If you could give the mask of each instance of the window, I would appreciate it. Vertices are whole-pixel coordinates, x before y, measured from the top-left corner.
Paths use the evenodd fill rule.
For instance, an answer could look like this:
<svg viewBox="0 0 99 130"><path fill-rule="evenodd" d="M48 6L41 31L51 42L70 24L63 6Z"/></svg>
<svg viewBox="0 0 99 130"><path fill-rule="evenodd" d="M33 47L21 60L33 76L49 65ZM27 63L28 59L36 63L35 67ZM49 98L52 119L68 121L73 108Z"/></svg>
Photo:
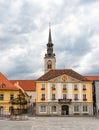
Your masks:
<svg viewBox="0 0 99 130"><path fill-rule="evenodd" d="M66 90L66 84L63 84L63 90Z"/></svg>
<svg viewBox="0 0 99 130"><path fill-rule="evenodd" d="M83 88L83 90L86 90L86 85L84 83Z"/></svg>
<svg viewBox="0 0 99 130"><path fill-rule="evenodd" d="M52 100L55 100L55 94L52 94Z"/></svg>
<svg viewBox="0 0 99 130"><path fill-rule="evenodd" d="M56 112L56 106L52 106L51 112Z"/></svg>
<svg viewBox="0 0 99 130"><path fill-rule="evenodd" d="M0 88L5 88L6 86L3 82L0 86Z"/></svg>
<svg viewBox="0 0 99 130"><path fill-rule="evenodd" d="M30 95L30 99L32 99L32 95Z"/></svg>
<svg viewBox="0 0 99 130"><path fill-rule="evenodd" d="M52 84L52 90L55 90L55 84Z"/></svg>
<svg viewBox="0 0 99 130"><path fill-rule="evenodd" d="M52 65L50 64L48 64L48 69L51 69L52 67Z"/></svg>
<svg viewBox="0 0 99 130"><path fill-rule="evenodd" d="M74 106L74 112L79 112L79 106Z"/></svg>
<svg viewBox="0 0 99 130"><path fill-rule="evenodd" d="M76 83L74 86L74 90L78 90L78 87Z"/></svg>
<svg viewBox="0 0 99 130"><path fill-rule="evenodd" d="M4 109L1 105L0 107L0 115L2 115L4 110Z"/></svg>
<svg viewBox="0 0 99 130"><path fill-rule="evenodd" d="M86 95L87 94L83 94L83 100L87 100Z"/></svg>
<svg viewBox="0 0 99 130"><path fill-rule="evenodd" d="M0 100L4 100L4 95L2 94L0 94Z"/></svg>
<svg viewBox="0 0 99 130"><path fill-rule="evenodd" d="M74 100L78 100L78 94L74 94Z"/></svg>
<svg viewBox="0 0 99 130"><path fill-rule="evenodd" d="M40 112L46 112L46 106L40 106Z"/></svg>
<svg viewBox="0 0 99 130"><path fill-rule="evenodd" d="M45 94L43 94L42 93L41 100L45 100Z"/></svg>
<svg viewBox="0 0 99 130"><path fill-rule="evenodd" d="M63 99L66 99L67 95L66 97L66 94L63 94Z"/></svg>
<svg viewBox="0 0 99 130"><path fill-rule="evenodd" d="M47 65L48 69L50 69L52 68L52 62L49 60L47 64L48 66Z"/></svg>
<svg viewBox="0 0 99 130"><path fill-rule="evenodd" d="M45 90L45 84L42 84L41 90Z"/></svg>
<svg viewBox="0 0 99 130"><path fill-rule="evenodd" d="M88 112L88 106L84 105L83 108L83 112Z"/></svg>
<svg viewBox="0 0 99 130"><path fill-rule="evenodd" d="M14 95L12 94L10 94L10 100L13 100L14 99Z"/></svg>

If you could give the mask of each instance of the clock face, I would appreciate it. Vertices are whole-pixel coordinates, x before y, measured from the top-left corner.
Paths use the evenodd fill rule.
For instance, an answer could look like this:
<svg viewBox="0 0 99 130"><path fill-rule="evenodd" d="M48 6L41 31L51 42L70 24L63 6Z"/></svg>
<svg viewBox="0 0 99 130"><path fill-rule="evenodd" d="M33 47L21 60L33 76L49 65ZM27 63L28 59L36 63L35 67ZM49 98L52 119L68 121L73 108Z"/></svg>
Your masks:
<svg viewBox="0 0 99 130"><path fill-rule="evenodd" d="M67 81L67 76L65 75L63 76L62 77L62 81L65 82Z"/></svg>

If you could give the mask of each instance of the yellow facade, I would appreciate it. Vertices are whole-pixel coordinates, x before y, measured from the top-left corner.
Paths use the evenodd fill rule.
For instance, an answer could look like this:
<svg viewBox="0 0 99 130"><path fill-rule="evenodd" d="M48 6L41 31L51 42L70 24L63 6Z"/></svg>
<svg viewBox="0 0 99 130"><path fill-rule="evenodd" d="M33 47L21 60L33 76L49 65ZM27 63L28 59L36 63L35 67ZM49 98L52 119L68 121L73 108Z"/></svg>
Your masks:
<svg viewBox="0 0 99 130"><path fill-rule="evenodd" d="M92 99L93 101L92 96L92 82L88 81L80 81L76 79L74 79L66 75L66 79L67 78L65 82L63 79L62 79L64 75L63 75L59 77L56 77L56 78L49 81L44 82L46 81L44 81L40 82L42 81L37 81L36 84L36 102L47 102L49 101L48 96L48 86L50 86L50 91L49 89L50 93L50 100L53 93L54 94L55 94L56 97L55 97L57 101L59 97L58 95L58 91L57 93L59 85L61 86L61 97L62 99L62 95L65 94L67 95L67 98L70 90L69 87L70 82L72 85L72 91L71 89L72 93L72 100L74 100L74 94L77 94L78 96L78 101L81 97L82 99L81 103L82 102L93 102ZM44 94L45 94L45 100L41 100L41 95ZM53 85L51 84L55 84L55 90L52 90L51 86ZM45 90L42 90L42 84L45 84ZM86 94L86 100L83 100L83 94ZM63 85L66 84L66 90L63 90ZM74 85L76 84L78 88L77 89L77 90L74 89ZM85 91L84 89L83 91L83 85L87 86L86 87Z"/></svg>
<svg viewBox="0 0 99 130"><path fill-rule="evenodd" d="M11 109L10 109L12 106L16 109L20 106L16 105L13 106L11 103L11 96L12 94L14 99L18 97L18 95L21 95L23 98L25 96L21 90L17 89L18 90L0 90L0 95L4 94L3 95L3 99L1 100L0 101L0 115L10 115L11 113Z"/></svg>
<svg viewBox="0 0 99 130"><path fill-rule="evenodd" d="M74 114L81 115L88 115L92 116L93 114L93 105L92 88L92 82L87 80L82 80L76 79L72 77L65 74L62 75L46 81L42 80L43 81L38 80L36 83L36 114L39 115L51 115L52 113L52 111L54 111L53 114L58 116L65 115L76 115ZM42 77L41 79L43 79Z"/></svg>
<svg viewBox="0 0 99 130"><path fill-rule="evenodd" d="M14 97L15 99L20 92L18 91L20 90L0 90L0 94L3 94L3 100L0 100L0 107L1 109L0 114L3 115L1 114L5 115L10 114L10 109L11 105L10 100L10 95L14 95Z"/></svg>

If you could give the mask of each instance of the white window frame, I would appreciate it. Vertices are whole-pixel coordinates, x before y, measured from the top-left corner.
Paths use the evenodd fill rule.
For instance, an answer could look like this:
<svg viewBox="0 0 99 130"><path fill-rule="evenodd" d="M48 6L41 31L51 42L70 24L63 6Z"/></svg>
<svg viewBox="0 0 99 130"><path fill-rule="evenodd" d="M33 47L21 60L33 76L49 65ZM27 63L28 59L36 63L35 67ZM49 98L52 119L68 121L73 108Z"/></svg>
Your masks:
<svg viewBox="0 0 99 130"><path fill-rule="evenodd" d="M83 84L82 87L83 91L85 89L86 91L87 87L86 84Z"/></svg>
<svg viewBox="0 0 99 130"><path fill-rule="evenodd" d="M52 100L56 99L56 95L57 94L52 93ZM53 94L54 96L55 98L53 98Z"/></svg>
<svg viewBox="0 0 99 130"><path fill-rule="evenodd" d="M50 113L53 113L51 114L56 113L57 113L57 106L56 105L52 105L50 108ZM56 111L52 111L52 107L56 106L54 107L56 107Z"/></svg>
<svg viewBox="0 0 99 130"><path fill-rule="evenodd" d="M77 99L78 101L78 94L74 94L74 100Z"/></svg>
<svg viewBox="0 0 99 130"><path fill-rule="evenodd" d="M45 95L45 98L44 98L46 101L46 94L44 93L41 94L41 100L43 97L42 95Z"/></svg>
<svg viewBox="0 0 99 130"><path fill-rule="evenodd" d="M74 84L74 90L78 90L78 84Z"/></svg>
<svg viewBox="0 0 99 130"><path fill-rule="evenodd" d="M13 100L14 98L14 94L10 94L10 100Z"/></svg>
<svg viewBox="0 0 99 130"><path fill-rule="evenodd" d="M42 84L41 87L42 91L44 89L45 91L46 86L45 88L45 84Z"/></svg>
<svg viewBox="0 0 99 130"><path fill-rule="evenodd" d="M1 115L4 114L4 107L1 106L0 109L0 113Z"/></svg>
<svg viewBox="0 0 99 130"><path fill-rule="evenodd" d="M82 112L85 113L89 113L88 105L83 105L82 108ZM84 111L85 108L86 110L86 108L83 107L87 107L87 110L88 111Z"/></svg>
<svg viewBox="0 0 99 130"><path fill-rule="evenodd" d="M65 84L63 84L63 90L66 90L67 89L67 85Z"/></svg>
<svg viewBox="0 0 99 130"><path fill-rule="evenodd" d="M85 94L83 94L83 99L88 99L87 98L87 95ZM85 97L86 98L84 98L84 97Z"/></svg>
<svg viewBox="0 0 99 130"><path fill-rule="evenodd" d="M66 99L67 99L67 94L64 93L63 95L63 99ZM64 95L66 95L66 97L64 98Z"/></svg>
<svg viewBox="0 0 99 130"><path fill-rule="evenodd" d="M75 105L74 108L74 113L79 113L80 111L79 112L79 108L80 110L79 105Z"/></svg>
<svg viewBox="0 0 99 130"><path fill-rule="evenodd" d="M4 99L4 94L0 94L0 101L3 101Z"/></svg>
<svg viewBox="0 0 99 130"><path fill-rule="evenodd" d="M55 90L56 88L55 84L52 84L52 90Z"/></svg>
<svg viewBox="0 0 99 130"><path fill-rule="evenodd" d="M47 106L46 105L43 105L39 106L39 113L47 113ZM41 107L45 107L45 111L41 111Z"/></svg>

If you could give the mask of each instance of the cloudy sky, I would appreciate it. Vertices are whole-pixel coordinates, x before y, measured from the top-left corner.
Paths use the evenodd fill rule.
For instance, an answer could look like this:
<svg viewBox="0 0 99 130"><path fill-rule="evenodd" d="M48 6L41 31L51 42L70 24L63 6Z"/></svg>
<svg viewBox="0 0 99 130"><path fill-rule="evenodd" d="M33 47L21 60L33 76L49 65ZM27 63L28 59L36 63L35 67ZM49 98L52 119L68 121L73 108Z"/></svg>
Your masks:
<svg viewBox="0 0 99 130"><path fill-rule="evenodd" d="M71 68L83 75L99 75L99 0L0 0L0 71L6 76L10 79L35 79L39 77L43 73L44 67L44 55L46 52L46 45L48 41L48 36L49 22L51 22L52 34L52 40L54 44L54 51L56 55L56 68Z"/></svg>

